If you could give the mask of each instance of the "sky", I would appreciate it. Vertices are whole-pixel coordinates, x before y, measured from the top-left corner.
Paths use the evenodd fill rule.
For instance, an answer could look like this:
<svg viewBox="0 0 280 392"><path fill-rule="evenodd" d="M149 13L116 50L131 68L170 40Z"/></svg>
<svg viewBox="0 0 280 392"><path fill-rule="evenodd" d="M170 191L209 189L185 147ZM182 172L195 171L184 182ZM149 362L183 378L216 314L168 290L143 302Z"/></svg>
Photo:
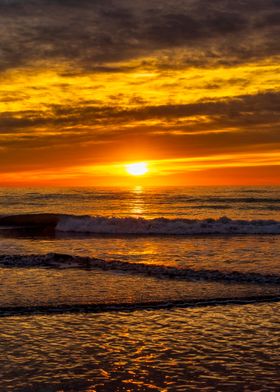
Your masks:
<svg viewBox="0 0 280 392"><path fill-rule="evenodd" d="M58 185L63 186L130 185L139 182L150 185L280 185L280 72L279 52L280 0L21 0L0 0L0 186ZM139 179L132 178L125 170L125 164L146 161L150 172Z"/></svg>

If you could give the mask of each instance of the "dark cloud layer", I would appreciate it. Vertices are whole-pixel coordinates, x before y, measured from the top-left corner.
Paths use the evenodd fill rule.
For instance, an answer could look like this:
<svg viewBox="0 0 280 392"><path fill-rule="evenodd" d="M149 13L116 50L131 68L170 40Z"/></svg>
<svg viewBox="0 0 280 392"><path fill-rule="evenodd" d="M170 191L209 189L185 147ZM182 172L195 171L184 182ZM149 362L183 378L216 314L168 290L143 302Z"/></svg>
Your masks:
<svg viewBox="0 0 280 392"><path fill-rule="evenodd" d="M52 140L56 140L56 145L88 142L99 143L107 142L114 143L118 140L133 139L161 138L166 139L165 144L176 150L176 140L181 139L185 135L188 139L197 137L200 141L213 139L214 143L202 143L213 150L220 145L227 151L230 138L235 141L235 148L240 148L241 144L248 146L250 144L269 144L276 143L280 147L279 119L280 93L265 93L256 95L246 95L226 100L201 102L193 104L150 106L144 106L138 109L123 110L119 108L102 106L82 106L72 107L60 105L51 106L48 113L33 111L10 113L1 113L0 118L0 138L2 146L10 146L26 148L35 148L50 144ZM59 137L42 134L38 131L43 127L59 132ZM151 126L143 124L139 126L137 122L147 120L159 120L159 125ZM198 121L193 123L193 116L207 116L208 122ZM126 124L135 125L127 128ZM14 136L11 141L9 134Z"/></svg>
<svg viewBox="0 0 280 392"><path fill-rule="evenodd" d="M145 105L136 109L123 109L116 106L90 106L83 105L74 107L65 105L51 105L47 114L39 111L29 111L10 113L4 113L0 114L0 130L12 130L16 127L21 129L41 125L80 125L84 124L93 125L100 124L104 126L112 124L118 125L130 121L140 121L154 119L158 119L163 122L174 121L181 118L186 118L196 116L208 116L214 119L216 125L221 131L223 127L230 126L259 126L264 124L269 125L279 122L280 92L267 92L254 95L244 95L232 98L217 100L208 100L190 104L164 105L151 106Z"/></svg>
<svg viewBox="0 0 280 392"><path fill-rule="evenodd" d="M58 0L20 0L8 1L0 0L1 39L0 48L0 65L3 70L26 65L38 60L63 59L71 65L79 66L87 70L98 66L100 70L109 63L147 55L157 50L172 50L176 48L187 49L182 60L182 67L192 63L204 66L214 62L228 64L242 62L279 53L278 33L279 29L280 1L276 0L259 0L235 1L215 0L211 1L201 0L168 1L146 0L137 1L123 0L93 0L68 1Z"/></svg>

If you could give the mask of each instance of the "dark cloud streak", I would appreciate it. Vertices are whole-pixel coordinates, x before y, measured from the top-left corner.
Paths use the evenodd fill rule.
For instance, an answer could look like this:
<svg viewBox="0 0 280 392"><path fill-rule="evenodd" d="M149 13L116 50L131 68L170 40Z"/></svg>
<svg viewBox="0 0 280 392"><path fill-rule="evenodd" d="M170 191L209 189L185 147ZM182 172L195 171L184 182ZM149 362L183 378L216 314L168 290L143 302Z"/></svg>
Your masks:
<svg viewBox="0 0 280 392"><path fill-rule="evenodd" d="M80 106L72 107L60 105L50 106L48 112L29 111L13 113L1 113L0 118L0 146L21 145L25 148L29 148L31 143L33 147L41 146L42 142L47 146L55 138L58 145L68 140L70 144L75 140L75 144L87 142L98 143L122 141L134 138L167 140L166 145L176 145L176 140L184 138L184 132L187 139L195 138L200 140L212 138L216 142L212 145L206 143L207 148L214 148L221 142L226 150L227 144L221 141L232 139L238 148L248 139L252 143L261 143L265 144L280 143L279 122L280 93L267 93L255 95L245 95L230 99L217 101L206 101L192 104L182 105L143 106L138 109L125 110L117 107L101 106ZM159 124L155 126L145 125L137 125L137 121L154 120L159 119ZM60 138L40 132L40 131L43 127L58 133ZM192 120L196 116L209 116L206 123L198 119L196 123ZM210 133L207 135L201 135L201 131ZM13 136L12 142L9 138L9 134ZM130 128L126 128L126 124L130 124ZM243 141L237 142L238 138Z"/></svg>
<svg viewBox="0 0 280 392"><path fill-rule="evenodd" d="M253 95L245 95L228 99L208 101L203 101L191 104L165 105L152 106L144 105L139 108L133 109L124 109L117 106L75 105L77 106L53 105L49 106L48 112L33 111L9 112L0 114L0 130L12 131L16 128L21 129L37 126L54 125L100 125L104 126L113 124L117 125L131 121L142 121L154 119L158 119L165 122L196 116L208 116L213 118L217 127L221 129L224 125L231 126L244 126L279 123L280 93L270 92Z"/></svg>

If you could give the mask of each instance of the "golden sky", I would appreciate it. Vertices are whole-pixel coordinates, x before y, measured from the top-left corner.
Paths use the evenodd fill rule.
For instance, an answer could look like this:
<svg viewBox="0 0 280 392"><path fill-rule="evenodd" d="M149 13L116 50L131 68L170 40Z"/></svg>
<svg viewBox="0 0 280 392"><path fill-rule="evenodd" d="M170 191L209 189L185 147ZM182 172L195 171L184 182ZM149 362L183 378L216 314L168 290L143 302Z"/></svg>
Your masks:
<svg viewBox="0 0 280 392"><path fill-rule="evenodd" d="M0 0L0 185L129 185L138 180L129 177L125 169L126 163L146 161L150 171L140 180L144 185L229 185L280 184L280 116L280 77L279 46L280 0L214 1L198 0L135 0L79 0Z"/></svg>

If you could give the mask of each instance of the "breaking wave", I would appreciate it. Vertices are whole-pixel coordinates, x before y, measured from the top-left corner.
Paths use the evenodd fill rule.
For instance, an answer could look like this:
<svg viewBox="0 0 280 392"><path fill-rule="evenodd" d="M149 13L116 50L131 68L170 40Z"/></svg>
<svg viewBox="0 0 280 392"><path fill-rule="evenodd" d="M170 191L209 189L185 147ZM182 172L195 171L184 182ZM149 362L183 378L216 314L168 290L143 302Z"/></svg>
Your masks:
<svg viewBox="0 0 280 392"><path fill-rule="evenodd" d="M101 234L116 234L169 235L189 235L212 234L280 234L280 222L272 220L235 220L225 217L216 220L214 219L197 220L189 219L173 219L159 218L147 220L142 218L119 218L97 217L90 217L64 216L59 221L56 227L56 231L71 232L75 232Z"/></svg>
<svg viewBox="0 0 280 392"><path fill-rule="evenodd" d="M0 255L0 266L8 268L24 268L28 267L54 268L90 268L99 269L107 271L119 271L131 274L139 274L151 276L158 278L177 279L183 279L195 281L198 280L222 282L245 283L269 284L280 285L280 275L270 274L264 274L249 272L244 273L235 271L229 272L217 270L181 268L159 265L152 265L141 263L131 263L123 261L113 260L105 260L88 257L75 256L64 254L50 253L43 255Z"/></svg>
<svg viewBox="0 0 280 392"><path fill-rule="evenodd" d="M234 220L227 217L222 217L218 219L205 219L201 220L195 219L174 219L160 218L150 219L127 217L122 218L116 217L94 216L83 216L60 214L27 214L21 215L4 216L0 217L0 228L18 228L23 229L34 228L43 230L48 229L59 232L122 235L130 234L141 235L209 235L215 234L219 235L260 234L280 234L280 221L270 220Z"/></svg>

